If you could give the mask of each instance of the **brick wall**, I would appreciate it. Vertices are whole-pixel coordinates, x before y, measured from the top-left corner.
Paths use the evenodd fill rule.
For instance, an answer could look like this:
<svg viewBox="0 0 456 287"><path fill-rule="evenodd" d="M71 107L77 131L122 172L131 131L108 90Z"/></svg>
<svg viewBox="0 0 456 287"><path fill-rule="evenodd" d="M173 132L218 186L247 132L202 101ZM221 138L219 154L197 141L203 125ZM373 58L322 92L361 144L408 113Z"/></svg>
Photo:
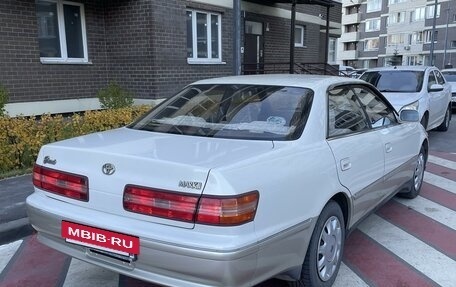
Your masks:
<svg viewBox="0 0 456 287"><path fill-rule="evenodd" d="M95 96L97 90L105 84L106 72L106 54L104 40L104 27L102 17L100 18L103 8L99 1L84 0L87 31L89 60L93 62L93 65L61 65L41 64L40 59L38 42L35 4L35 0L1 0L0 5L0 81L10 92L10 103L43 100L54 100L91 97Z"/></svg>

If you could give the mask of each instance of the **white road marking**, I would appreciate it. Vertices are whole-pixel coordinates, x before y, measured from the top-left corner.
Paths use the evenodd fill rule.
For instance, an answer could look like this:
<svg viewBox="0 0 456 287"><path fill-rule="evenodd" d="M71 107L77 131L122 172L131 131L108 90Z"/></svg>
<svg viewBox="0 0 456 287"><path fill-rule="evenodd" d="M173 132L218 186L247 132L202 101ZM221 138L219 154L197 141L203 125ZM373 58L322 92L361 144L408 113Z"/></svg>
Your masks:
<svg viewBox="0 0 456 287"><path fill-rule="evenodd" d="M63 287L93 286L113 287L117 287L119 279L119 274L115 272L90 264L74 258L72 258L70 266L64 282Z"/></svg>
<svg viewBox="0 0 456 287"><path fill-rule="evenodd" d="M456 212L450 209L436 203L420 196L419 196L413 200L395 197L394 200L434 220L455 230L456 230Z"/></svg>
<svg viewBox="0 0 456 287"><path fill-rule="evenodd" d="M2 272L16 252L17 250L20 246L23 240L19 240L14 242L0 246L0 255L1 253L0 260L0 273L2 273Z"/></svg>
<svg viewBox="0 0 456 287"><path fill-rule="evenodd" d="M454 181L445 178L428 172L425 172L424 179L425 182L446 190L449 192L456 194L456 185Z"/></svg>
<svg viewBox="0 0 456 287"><path fill-rule="evenodd" d="M454 287L456 280L456 262L447 256L397 227L374 214L369 217L359 225L359 229L373 239L392 252L422 273L442 286Z"/></svg>
<svg viewBox="0 0 456 287"><path fill-rule="evenodd" d="M365 283L362 279L347 266L343 263L341 263L340 269L335 281L333 285L333 287L346 287L350 286L363 287L368 287L369 285Z"/></svg>
<svg viewBox="0 0 456 287"><path fill-rule="evenodd" d="M431 155L428 156L428 161L434 164L435 164L451 169L456 170L456 162L452 161L442 158Z"/></svg>

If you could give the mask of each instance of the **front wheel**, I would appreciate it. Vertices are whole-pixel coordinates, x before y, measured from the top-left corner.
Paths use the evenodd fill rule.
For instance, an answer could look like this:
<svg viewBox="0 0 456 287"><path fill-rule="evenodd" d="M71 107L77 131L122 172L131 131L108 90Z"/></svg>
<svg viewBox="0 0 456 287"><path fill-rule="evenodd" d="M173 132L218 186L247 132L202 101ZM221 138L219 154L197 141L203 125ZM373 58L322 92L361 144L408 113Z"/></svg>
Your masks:
<svg viewBox="0 0 456 287"><path fill-rule="evenodd" d="M420 192L422 185L424 177L424 173L426 164L427 155L425 150L424 147L421 147L420 152L417 157L416 164L413 176L411 180L411 186L408 192L404 193L399 193L399 196L407 198L412 199L418 196Z"/></svg>
<svg viewBox="0 0 456 287"><path fill-rule="evenodd" d="M340 207L335 201L329 201L325 207L319 217L313 232L302 268L300 279L294 282L290 282L290 286L298 287L301 286L319 286L328 287L332 285L336 278L342 258L345 238L345 227L344 218Z"/></svg>

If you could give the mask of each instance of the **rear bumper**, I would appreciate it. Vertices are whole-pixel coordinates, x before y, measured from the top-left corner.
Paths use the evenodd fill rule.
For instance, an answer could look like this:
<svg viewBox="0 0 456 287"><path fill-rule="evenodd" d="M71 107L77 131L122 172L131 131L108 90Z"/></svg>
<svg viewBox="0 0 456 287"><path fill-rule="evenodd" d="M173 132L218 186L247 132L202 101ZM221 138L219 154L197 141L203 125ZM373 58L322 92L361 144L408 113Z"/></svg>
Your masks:
<svg viewBox="0 0 456 287"><path fill-rule="evenodd" d="M170 243L151 238L140 236L140 253L134 262L126 262L100 254L91 252L89 248L65 242L61 235L61 220L75 221L81 224L94 225L90 220L85 221L81 220L81 216L69 216L74 213L73 206L67 203L51 199L41 193L35 193L27 198L27 209L31 225L38 231L38 239L44 244L78 259L139 279L169 286L250 286L278 274L278 266L283 272L291 268L285 257L282 262L271 262L264 264L271 258L260 258L266 250L273 250L278 253L283 252L278 247L289 249L290 236L295 239L300 238L301 244L306 244L312 233L313 219L307 222L299 228L295 228L285 236L274 236L268 239L245 246L232 247L223 250L223 243L219 242L219 249L197 247L185 245L185 235L182 235L182 244ZM79 206L79 212L83 211L85 218L109 217L110 226L103 226L103 228L120 231L117 216L91 210L81 210ZM132 225L141 226L142 222L132 222ZM190 233L193 231L183 229L182 233ZM261 268L261 274L256 272ZM264 262L257 263L260 259Z"/></svg>

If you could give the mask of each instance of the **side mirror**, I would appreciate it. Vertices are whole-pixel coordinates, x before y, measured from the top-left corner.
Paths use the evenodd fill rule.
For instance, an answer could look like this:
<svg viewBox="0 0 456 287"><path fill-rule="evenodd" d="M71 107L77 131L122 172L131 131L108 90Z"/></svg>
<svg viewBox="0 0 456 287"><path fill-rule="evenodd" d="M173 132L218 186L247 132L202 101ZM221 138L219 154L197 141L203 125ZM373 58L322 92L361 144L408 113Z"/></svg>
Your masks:
<svg viewBox="0 0 456 287"><path fill-rule="evenodd" d="M419 122L420 118L419 117L419 112L415 110L402 110L400 113L400 120L404 122Z"/></svg>
<svg viewBox="0 0 456 287"><path fill-rule="evenodd" d="M436 92L443 91L444 89L443 85L437 84L432 84L428 89L429 92Z"/></svg>

